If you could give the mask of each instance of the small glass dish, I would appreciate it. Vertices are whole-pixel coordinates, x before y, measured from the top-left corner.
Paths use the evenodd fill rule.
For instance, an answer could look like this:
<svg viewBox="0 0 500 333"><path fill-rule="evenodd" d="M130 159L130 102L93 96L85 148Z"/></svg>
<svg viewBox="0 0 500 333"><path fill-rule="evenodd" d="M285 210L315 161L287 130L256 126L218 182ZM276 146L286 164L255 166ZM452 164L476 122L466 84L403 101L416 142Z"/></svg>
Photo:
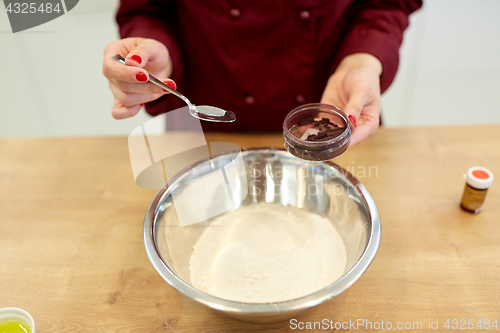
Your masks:
<svg viewBox="0 0 500 333"><path fill-rule="evenodd" d="M347 115L340 109L331 105L316 103L312 103L299 106L293 110L285 117L283 125L284 146L288 152L297 157L305 160L314 161L323 161L332 159L340 155L347 150L349 146L351 133L351 126ZM299 122L308 116L312 116L316 121L326 118L333 124L345 130L339 135L324 141L307 141L302 139L297 135Z"/></svg>
<svg viewBox="0 0 500 333"><path fill-rule="evenodd" d="M8 333L12 327L16 327L16 331L24 331L30 333L36 333L35 328L35 324L33 319L31 315L26 311L22 309L14 307L6 307L4 308L0 308L0 326L2 326L0 330L7 329ZM11 324L7 327L5 327L6 324Z"/></svg>

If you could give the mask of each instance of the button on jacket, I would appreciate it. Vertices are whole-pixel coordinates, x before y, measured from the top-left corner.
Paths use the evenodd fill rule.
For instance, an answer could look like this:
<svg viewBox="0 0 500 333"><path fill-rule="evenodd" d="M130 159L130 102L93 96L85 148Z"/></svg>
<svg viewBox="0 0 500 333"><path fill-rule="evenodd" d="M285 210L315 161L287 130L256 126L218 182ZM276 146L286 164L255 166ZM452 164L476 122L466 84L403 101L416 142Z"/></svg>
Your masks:
<svg viewBox="0 0 500 333"><path fill-rule="evenodd" d="M303 103L319 102L328 79L342 59L349 54L364 52L372 54L382 62L383 72L380 80L382 92L386 90L394 78L398 67L399 51L404 31L408 25L408 16L423 4L420 0L218 0L121 0L117 15L121 37L142 37L155 39L163 43L169 51L173 64L172 78L177 82L179 90L196 105L211 105L234 111L238 120L230 124L203 123L204 130L239 131L280 131L284 117L289 111ZM156 101L146 104L147 111L153 116L185 105L175 96L165 96Z"/></svg>

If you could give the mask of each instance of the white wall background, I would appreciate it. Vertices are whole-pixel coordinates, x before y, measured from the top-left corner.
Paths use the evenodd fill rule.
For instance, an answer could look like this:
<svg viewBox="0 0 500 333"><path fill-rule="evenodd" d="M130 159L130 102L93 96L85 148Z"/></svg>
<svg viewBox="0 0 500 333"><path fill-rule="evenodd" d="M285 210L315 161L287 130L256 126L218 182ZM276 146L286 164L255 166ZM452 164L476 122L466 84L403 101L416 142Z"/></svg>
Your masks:
<svg viewBox="0 0 500 333"><path fill-rule="evenodd" d="M0 8L0 137L116 135L128 135L131 130L149 118L143 111L132 119L117 121L112 118L110 112L112 98L107 86L107 80L101 75L102 51L107 44L118 37L114 16L117 0L80 0L79 4L67 14L55 20L24 32L12 34L4 8ZM394 83L383 97L383 113L384 125L388 127L500 123L500 19L500 0L424 0L424 8L413 16L402 47L400 69Z"/></svg>
<svg viewBox="0 0 500 333"><path fill-rule="evenodd" d="M114 21L114 14L118 0L80 0L77 6L65 15L47 23L23 32L12 34L5 8L0 8L0 69L0 137L25 136L76 136L99 135L127 135L137 126L150 117L143 112L133 119L118 121L112 118L110 111L113 99L108 87L108 83L102 74L102 53L108 43L118 38L117 26Z"/></svg>
<svg viewBox="0 0 500 333"><path fill-rule="evenodd" d="M405 40L402 47L400 69L394 82L383 97L383 118L385 126L411 126L500 123L500 21L497 17L500 13L500 0L424 0L424 9L412 15L410 28L406 31Z"/></svg>

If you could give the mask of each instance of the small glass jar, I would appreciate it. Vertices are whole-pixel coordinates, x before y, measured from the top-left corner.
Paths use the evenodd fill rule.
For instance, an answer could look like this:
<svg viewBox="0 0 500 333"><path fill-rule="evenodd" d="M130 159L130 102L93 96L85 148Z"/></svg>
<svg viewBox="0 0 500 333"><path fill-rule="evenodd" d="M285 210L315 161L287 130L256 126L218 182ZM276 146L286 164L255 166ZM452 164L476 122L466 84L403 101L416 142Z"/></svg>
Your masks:
<svg viewBox="0 0 500 333"><path fill-rule="evenodd" d="M340 155L347 150L349 146L351 133L351 126L347 115L340 109L331 105L316 103L312 103L299 106L293 110L285 117L283 125L284 146L288 152L297 157L305 160L318 161L330 160ZM295 132L299 122L307 116L311 116L316 120L320 120L327 117L331 123L337 126L344 128L344 131L339 135L328 140L322 141L310 141L302 140Z"/></svg>
<svg viewBox="0 0 500 333"><path fill-rule="evenodd" d="M477 214L482 210L487 192L493 181L493 173L489 170L482 167L476 166L470 168L464 176L466 183L461 202L461 208L469 212Z"/></svg>

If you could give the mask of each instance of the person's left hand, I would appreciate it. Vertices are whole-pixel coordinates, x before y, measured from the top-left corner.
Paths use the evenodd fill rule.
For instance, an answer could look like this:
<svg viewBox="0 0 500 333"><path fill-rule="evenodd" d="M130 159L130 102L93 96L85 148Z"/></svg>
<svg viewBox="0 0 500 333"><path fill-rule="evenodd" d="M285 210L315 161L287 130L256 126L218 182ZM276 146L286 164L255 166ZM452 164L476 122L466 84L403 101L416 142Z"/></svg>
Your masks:
<svg viewBox="0 0 500 333"><path fill-rule="evenodd" d="M370 54L364 53L356 53L345 57L341 62L333 74L329 78L321 99L321 103L329 104L340 108L347 114L353 125L350 146L354 145L374 134L377 130L379 126L380 112L380 76L382 72L382 64L377 58Z"/></svg>

